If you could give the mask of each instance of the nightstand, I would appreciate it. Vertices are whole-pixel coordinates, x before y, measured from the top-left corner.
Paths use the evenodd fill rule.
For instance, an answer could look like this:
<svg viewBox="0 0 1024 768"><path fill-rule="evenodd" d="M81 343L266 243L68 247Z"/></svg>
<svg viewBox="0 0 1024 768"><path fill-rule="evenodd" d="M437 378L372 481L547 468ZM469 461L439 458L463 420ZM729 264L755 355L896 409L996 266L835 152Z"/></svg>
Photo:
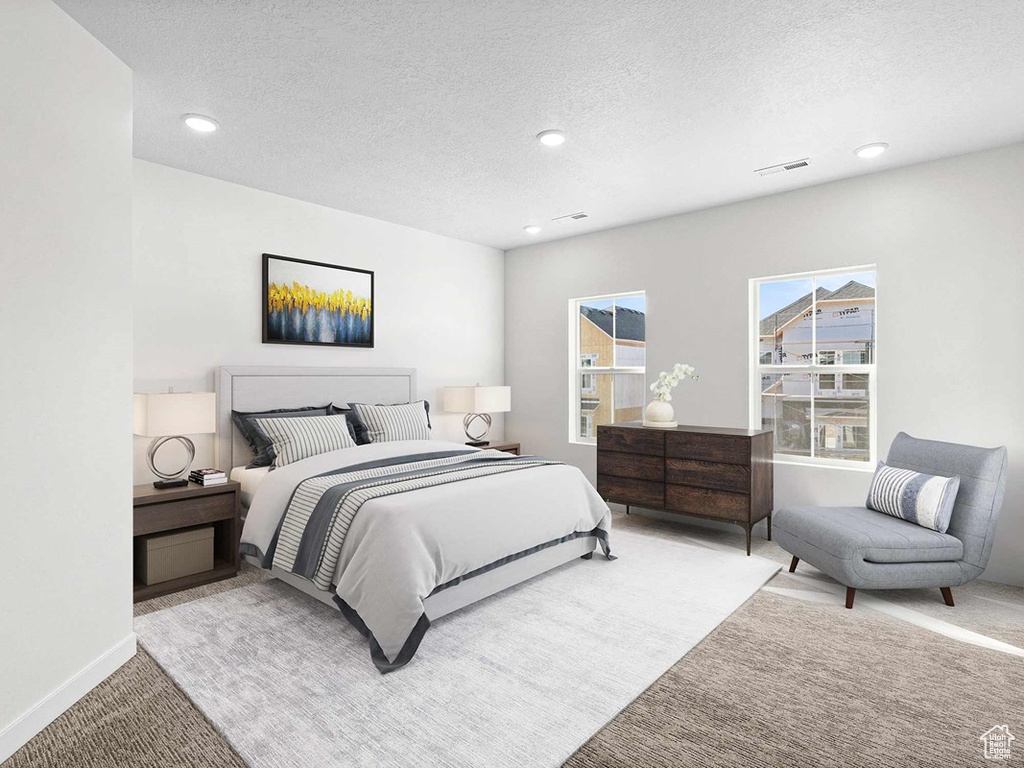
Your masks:
<svg viewBox="0 0 1024 768"><path fill-rule="evenodd" d="M150 484L133 486L134 537L172 531L202 525L212 525L214 532L214 568L210 570L167 581L146 585L136 580L134 587L134 603L189 588L237 576L240 565L239 544L241 529L240 483L230 481L224 485L202 486L191 483L184 487L158 490Z"/></svg>
<svg viewBox="0 0 1024 768"><path fill-rule="evenodd" d="M493 442L486 446L482 446L482 448L502 451L517 455L520 455L520 443L516 442Z"/></svg>

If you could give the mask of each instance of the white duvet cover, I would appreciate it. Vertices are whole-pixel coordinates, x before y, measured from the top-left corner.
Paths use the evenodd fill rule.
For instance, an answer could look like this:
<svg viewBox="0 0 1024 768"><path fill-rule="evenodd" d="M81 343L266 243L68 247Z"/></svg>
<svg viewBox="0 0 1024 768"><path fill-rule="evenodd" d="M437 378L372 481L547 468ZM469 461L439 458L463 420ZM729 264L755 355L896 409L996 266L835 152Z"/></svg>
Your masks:
<svg viewBox="0 0 1024 768"><path fill-rule="evenodd" d="M402 652L411 657L408 645L415 628L426 621L422 602L436 587L514 555L577 534L598 531L605 542L611 525L608 507L579 469L566 465L540 466L372 499L363 504L349 528L334 573L337 597L351 610L345 614L371 636L371 649L376 645L389 662L396 662ZM306 479L326 472L382 459L469 449L461 444L430 440L393 442L347 448L309 458L272 471L261 482L251 503L242 536L243 550L267 554L296 487Z"/></svg>

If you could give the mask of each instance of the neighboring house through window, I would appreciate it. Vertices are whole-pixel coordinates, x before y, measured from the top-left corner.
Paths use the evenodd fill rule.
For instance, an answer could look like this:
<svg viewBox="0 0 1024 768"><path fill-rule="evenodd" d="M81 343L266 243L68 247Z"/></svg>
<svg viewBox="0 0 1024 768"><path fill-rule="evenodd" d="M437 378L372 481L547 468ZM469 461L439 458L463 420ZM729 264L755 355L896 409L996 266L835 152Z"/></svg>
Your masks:
<svg viewBox="0 0 1024 768"><path fill-rule="evenodd" d="M575 299L570 302L570 428L570 442L595 443L598 425L642 419L646 391L646 307L645 294L640 292Z"/></svg>
<svg viewBox="0 0 1024 768"><path fill-rule="evenodd" d="M752 333L755 337L756 358L751 362L751 426L773 430L776 460L840 466L871 466L876 454L875 405L876 337L876 274L873 266L752 280Z"/></svg>

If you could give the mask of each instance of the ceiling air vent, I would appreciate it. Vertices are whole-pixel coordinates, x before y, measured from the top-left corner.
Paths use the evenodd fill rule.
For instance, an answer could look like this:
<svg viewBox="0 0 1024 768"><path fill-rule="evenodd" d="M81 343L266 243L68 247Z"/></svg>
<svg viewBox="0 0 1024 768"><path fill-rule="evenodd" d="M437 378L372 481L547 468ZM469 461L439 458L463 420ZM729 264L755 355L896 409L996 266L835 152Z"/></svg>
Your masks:
<svg viewBox="0 0 1024 768"><path fill-rule="evenodd" d="M755 170L755 173L762 177L809 166L809 157L797 160L791 161Z"/></svg>
<svg viewBox="0 0 1024 768"><path fill-rule="evenodd" d="M588 214L583 211L554 218L551 221L563 224L581 220L588 218Z"/></svg>

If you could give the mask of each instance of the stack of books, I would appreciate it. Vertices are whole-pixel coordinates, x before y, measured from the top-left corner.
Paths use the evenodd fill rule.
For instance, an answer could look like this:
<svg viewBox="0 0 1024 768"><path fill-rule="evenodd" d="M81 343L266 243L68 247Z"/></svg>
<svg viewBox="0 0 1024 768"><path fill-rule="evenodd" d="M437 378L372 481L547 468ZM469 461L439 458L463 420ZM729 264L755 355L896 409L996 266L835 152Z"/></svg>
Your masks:
<svg viewBox="0 0 1024 768"><path fill-rule="evenodd" d="M208 486L226 484L228 480L226 473L220 470L213 468L192 470L189 476L189 480L199 485Z"/></svg>

